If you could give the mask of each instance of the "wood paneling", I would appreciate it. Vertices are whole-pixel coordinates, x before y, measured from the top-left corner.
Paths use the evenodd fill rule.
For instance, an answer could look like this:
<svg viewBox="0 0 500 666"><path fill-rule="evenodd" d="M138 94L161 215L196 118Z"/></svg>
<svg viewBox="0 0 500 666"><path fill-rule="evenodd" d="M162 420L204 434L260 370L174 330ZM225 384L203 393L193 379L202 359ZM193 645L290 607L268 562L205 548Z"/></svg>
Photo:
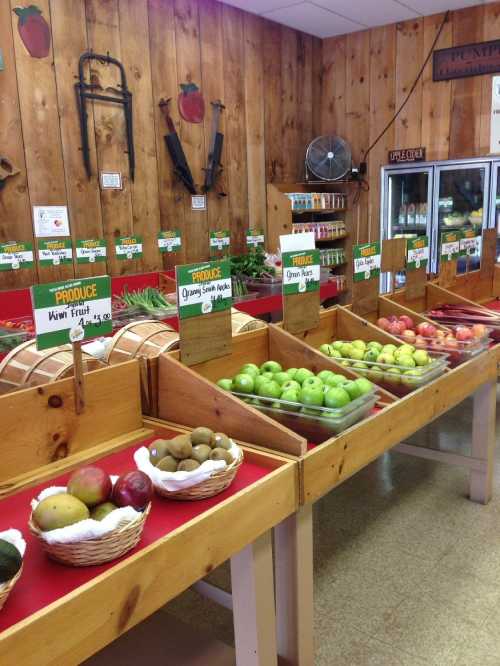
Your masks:
<svg viewBox="0 0 500 666"><path fill-rule="evenodd" d="M10 180L0 196L0 240L33 241L32 204L64 204L68 205L72 240L99 237L108 240L108 262L37 270L42 281L107 272L117 274L150 270L208 257L208 230L230 229L234 252L244 249L247 226L266 227L266 178L276 174L294 181L302 177L304 148L313 136L313 124L319 129L319 107L314 102L320 91L322 41L212 0L41 0L37 3L51 29L52 47L48 58L30 58L18 34L14 0L0 2L0 40L6 66L0 77L0 150L21 169L21 174ZM90 103L88 122L92 175L89 180L84 172L74 86L80 54L90 48L122 60L132 94L136 170L134 183L130 178L126 151L124 117L120 108L99 102ZM192 211L190 196L174 175L164 141L167 128L158 106L160 98L172 98L171 112L198 187L202 185L211 132L211 101L220 98L226 107L220 124L225 137L222 161L225 168L217 190L228 192L223 198L215 190L207 195L207 212ZM205 99L206 117L202 124L190 124L180 118L177 106L180 83L191 80L200 86ZM113 239L130 233L143 238L143 258L135 261L117 261ZM183 251L175 256L158 253L157 231L179 227L183 237ZM0 288L29 285L36 280L36 271L0 272ZM102 191L99 185L100 170L121 171L124 190ZM117 85L114 68L94 62L91 74L103 87Z"/></svg>

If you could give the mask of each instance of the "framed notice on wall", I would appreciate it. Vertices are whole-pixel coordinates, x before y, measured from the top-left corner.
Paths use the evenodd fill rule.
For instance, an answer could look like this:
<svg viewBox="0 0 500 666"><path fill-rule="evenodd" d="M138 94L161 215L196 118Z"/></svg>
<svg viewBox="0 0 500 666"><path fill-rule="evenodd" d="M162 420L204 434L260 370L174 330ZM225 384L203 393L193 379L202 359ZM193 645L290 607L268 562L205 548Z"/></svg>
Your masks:
<svg viewBox="0 0 500 666"><path fill-rule="evenodd" d="M33 206L34 235L38 238L69 236L70 234L68 214L68 210L66 206Z"/></svg>

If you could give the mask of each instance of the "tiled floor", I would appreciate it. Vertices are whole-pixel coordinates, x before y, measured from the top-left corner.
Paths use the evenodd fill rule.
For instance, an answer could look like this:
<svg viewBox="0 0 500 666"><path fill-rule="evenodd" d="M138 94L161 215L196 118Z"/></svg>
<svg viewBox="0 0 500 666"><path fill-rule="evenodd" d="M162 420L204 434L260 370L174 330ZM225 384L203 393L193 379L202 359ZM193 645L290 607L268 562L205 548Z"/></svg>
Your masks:
<svg viewBox="0 0 500 666"><path fill-rule="evenodd" d="M315 567L315 622L316 666L417 666L421 664L440 666L500 666L500 464L495 475L495 497L487 507L474 504L467 499L467 472L459 468L393 453L383 457L318 502L314 507ZM471 403L465 403L414 436L411 442L468 453L471 423ZM222 641L232 642L232 618L229 612L188 590L165 609L194 623L211 629ZM222 567L212 575L212 581L225 588L228 583L228 567ZM500 430L497 426L497 441L500 442Z"/></svg>

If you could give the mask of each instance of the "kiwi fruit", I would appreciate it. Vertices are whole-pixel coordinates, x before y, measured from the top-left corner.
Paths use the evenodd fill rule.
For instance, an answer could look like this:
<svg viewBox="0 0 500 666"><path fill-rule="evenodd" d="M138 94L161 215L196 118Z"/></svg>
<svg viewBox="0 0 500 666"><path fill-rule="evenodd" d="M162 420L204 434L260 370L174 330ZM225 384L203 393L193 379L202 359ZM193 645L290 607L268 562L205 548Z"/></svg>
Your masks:
<svg viewBox="0 0 500 666"><path fill-rule="evenodd" d="M168 441L168 452L175 458L180 460L190 458L192 451L192 445L190 435L186 434L182 435L179 435Z"/></svg>
<svg viewBox="0 0 500 666"><path fill-rule="evenodd" d="M211 439L213 435L213 431L206 427L196 427L191 433L190 438L193 445L210 445Z"/></svg>
<svg viewBox="0 0 500 666"><path fill-rule="evenodd" d="M233 462L233 458L229 451L223 448L218 447L213 449L210 455L210 459L216 461L220 460L224 460L228 465Z"/></svg>
<svg viewBox="0 0 500 666"><path fill-rule="evenodd" d="M190 459L185 459L180 462L178 466L177 471L182 471L189 472L193 471L199 467L200 463L197 461L193 459L189 458Z"/></svg>
<svg viewBox="0 0 500 666"><path fill-rule="evenodd" d="M159 470L169 472L177 472L178 462L174 457L170 455L166 455L165 457L160 460L156 466Z"/></svg>
<svg viewBox="0 0 500 666"><path fill-rule="evenodd" d="M168 454L168 441L164 439L156 439L148 446L150 462L154 465L157 465L158 462Z"/></svg>
<svg viewBox="0 0 500 666"><path fill-rule="evenodd" d="M223 433L218 432L214 434L212 440L214 443L213 448L222 448L228 450L231 448L231 441L228 436Z"/></svg>
<svg viewBox="0 0 500 666"><path fill-rule="evenodd" d="M210 446L204 444L200 444L193 447L192 454L192 459L196 460L200 465L204 462L209 459L212 450Z"/></svg>

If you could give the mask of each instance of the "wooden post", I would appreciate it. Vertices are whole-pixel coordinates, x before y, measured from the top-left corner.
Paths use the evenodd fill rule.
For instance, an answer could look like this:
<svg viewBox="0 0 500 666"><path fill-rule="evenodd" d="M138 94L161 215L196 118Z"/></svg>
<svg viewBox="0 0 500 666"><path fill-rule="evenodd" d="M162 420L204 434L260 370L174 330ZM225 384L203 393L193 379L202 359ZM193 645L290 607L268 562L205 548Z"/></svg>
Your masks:
<svg viewBox="0 0 500 666"><path fill-rule="evenodd" d="M81 342L72 342L74 369L74 386L75 408L76 414L82 414L85 408L85 398L84 385L83 366Z"/></svg>
<svg viewBox="0 0 500 666"><path fill-rule="evenodd" d="M482 469L472 469L470 476L470 500L487 505L492 495L492 485L494 462L496 414L496 382L490 381L477 389L473 395L472 449L471 454L473 458L481 460L483 464Z"/></svg>

